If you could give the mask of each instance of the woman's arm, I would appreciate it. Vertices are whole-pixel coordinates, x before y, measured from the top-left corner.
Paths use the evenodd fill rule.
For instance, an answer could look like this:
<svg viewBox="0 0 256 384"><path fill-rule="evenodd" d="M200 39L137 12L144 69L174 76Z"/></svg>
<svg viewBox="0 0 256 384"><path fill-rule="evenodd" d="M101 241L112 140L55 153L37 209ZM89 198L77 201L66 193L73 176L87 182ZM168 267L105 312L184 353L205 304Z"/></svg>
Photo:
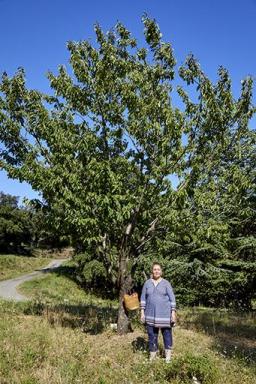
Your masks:
<svg viewBox="0 0 256 384"><path fill-rule="evenodd" d="M169 298L171 305L171 318L172 322L176 322L176 301L175 296L171 285L168 281L167 284L167 294Z"/></svg>
<svg viewBox="0 0 256 384"><path fill-rule="evenodd" d="M146 283L144 283L141 294L140 301L140 306L142 310L144 310L146 306Z"/></svg>
<svg viewBox="0 0 256 384"><path fill-rule="evenodd" d="M146 305L146 283L144 283L142 290L141 296L140 299L141 316L141 320L144 324L145 320L145 316L144 312Z"/></svg>

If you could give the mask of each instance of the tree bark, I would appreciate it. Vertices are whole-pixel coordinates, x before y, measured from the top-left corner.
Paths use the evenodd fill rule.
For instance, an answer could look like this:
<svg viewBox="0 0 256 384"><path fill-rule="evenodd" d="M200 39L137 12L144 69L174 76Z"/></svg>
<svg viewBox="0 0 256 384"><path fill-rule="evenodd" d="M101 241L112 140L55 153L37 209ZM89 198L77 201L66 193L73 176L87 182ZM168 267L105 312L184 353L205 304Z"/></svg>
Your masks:
<svg viewBox="0 0 256 384"><path fill-rule="evenodd" d="M131 329L130 322L129 320L127 311L124 306L123 298L124 294L128 292L128 290L123 287L120 289L119 298L119 304L118 315L117 330L118 334L122 335L128 333Z"/></svg>
<svg viewBox="0 0 256 384"><path fill-rule="evenodd" d="M119 254L118 284L119 288L119 306L118 315L117 330L120 335L128 333L131 328L129 320L127 311L124 306L124 302L123 300L124 294L128 293L132 289L133 283L130 270L128 270L128 264L130 260L130 250L128 245L135 227L138 215L140 210L139 207L136 207L131 214L131 218L125 229L123 237L121 242Z"/></svg>
<svg viewBox="0 0 256 384"><path fill-rule="evenodd" d="M128 317L128 313L124 306L124 302L123 300L124 294L128 293L131 290L132 286L132 281L131 274L127 272L127 258L123 252L122 251L119 261L119 304L118 315L117 330L118 334L122 335L128 333L131 329L130 322Z"/></svg>

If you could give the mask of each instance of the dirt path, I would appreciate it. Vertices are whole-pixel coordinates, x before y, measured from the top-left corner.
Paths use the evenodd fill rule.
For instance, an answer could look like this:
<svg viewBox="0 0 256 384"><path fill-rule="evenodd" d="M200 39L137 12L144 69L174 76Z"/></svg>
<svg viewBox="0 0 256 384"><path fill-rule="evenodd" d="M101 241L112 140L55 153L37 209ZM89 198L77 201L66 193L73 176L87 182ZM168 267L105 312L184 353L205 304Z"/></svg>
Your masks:
<svg viewBox="0 0 256 384"><path fill-rule="evenodd" d="M0 282L0 297L5 299L19 301L24 301L29 300L27 297L17 292L17 287L24 282L30 280L34 279L35 277L42 276L46 273L51 271L59 267L63 262L67 261L67 259L55 259L57 260L52 260L47 266L39 270L37 270L31 273L24 275L12 279L1 281Z"/></svg>

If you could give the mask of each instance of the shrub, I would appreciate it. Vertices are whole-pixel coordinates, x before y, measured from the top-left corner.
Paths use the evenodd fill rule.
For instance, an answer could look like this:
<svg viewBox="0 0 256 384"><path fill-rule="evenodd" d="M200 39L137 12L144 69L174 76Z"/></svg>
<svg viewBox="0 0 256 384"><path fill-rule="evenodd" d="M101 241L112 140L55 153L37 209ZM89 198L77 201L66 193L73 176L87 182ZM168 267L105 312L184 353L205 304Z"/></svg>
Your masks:
<svg viewBox="0 0 256 384"><path fill-rule="evenodd" d="M165 378L170 381L173 379L180 380L183 384L187 383L191 383L191 379L195 378L202 384L213 384L217 382L219 372L215 365L214 361L208 356L204 355L194 355L190 353L185 354L185 355L175 359L172 362L166 369Z"/></svg>

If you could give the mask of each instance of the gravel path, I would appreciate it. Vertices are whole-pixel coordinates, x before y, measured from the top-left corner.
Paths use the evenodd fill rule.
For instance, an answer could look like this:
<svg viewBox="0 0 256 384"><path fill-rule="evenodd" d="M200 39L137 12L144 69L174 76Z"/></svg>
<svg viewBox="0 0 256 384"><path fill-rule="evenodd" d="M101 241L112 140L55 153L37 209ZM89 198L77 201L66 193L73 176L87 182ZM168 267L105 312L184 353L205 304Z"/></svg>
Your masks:
<svg viewBox="0 0 256 384"><path fill-rule="evenodd" d="M24 301L29 300L27 297L17 292L17 287L24 282L30 280L34 279L35 277L42 276L46 273L51 271L59 267L63 262L67 261L67 259L57 259L52 261L51 260L50 264L43 268L39 270L34 271L34 272L11 279L2 281L0 281L0 297L5 299L19 301Z"/></svg>

